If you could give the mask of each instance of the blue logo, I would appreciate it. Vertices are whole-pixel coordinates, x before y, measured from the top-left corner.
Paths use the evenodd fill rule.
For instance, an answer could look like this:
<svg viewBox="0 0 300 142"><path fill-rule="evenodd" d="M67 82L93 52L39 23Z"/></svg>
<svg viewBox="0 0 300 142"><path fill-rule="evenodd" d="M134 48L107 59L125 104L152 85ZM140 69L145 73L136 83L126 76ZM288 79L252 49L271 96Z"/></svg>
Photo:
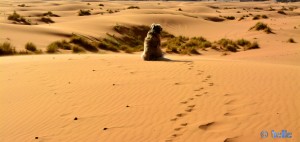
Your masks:
<svg viewBox="0 0 300 142"><path fill-rule="evenodd" d="M268 132L264 130L263 131L262 130L260 134L261 138L267 138L268 136Z"/></svg>
<svg viewBox="0 0 300 142"><path fill-rule="evenodd" d="M287 130L282 130L278 132L277 132L273 130L271 132L271 137L273 138L277 138L275 139L280 138L292 138L292 132L288 132ZM262 130L260 134L261 138L267 138L268 136L268 132L266 130Z"/></svg>
<svg viewBox="0 0 300 142"><path fill-rule="evenodd" d="M273 130L271 131L272 135L272 138L292 138L292 133L287 131L288 130L283 130L280 132L276 132Z"/></svg>

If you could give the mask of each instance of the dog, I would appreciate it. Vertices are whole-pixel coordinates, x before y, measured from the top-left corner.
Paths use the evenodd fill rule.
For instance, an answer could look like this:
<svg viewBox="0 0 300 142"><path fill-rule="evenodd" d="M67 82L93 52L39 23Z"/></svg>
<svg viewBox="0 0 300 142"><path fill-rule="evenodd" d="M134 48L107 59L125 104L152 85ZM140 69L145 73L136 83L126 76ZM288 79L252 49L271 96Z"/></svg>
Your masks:
<svg viewBox="0 0 300 142"><path fill-rule="evenodd" d="M145 61L158 60L158 59L163 57L163 55L162 51L160 47L161 46L161 42L160 35L162 31L162 28L160 24L157 24L153 23L150 28L144 41L144 50L142 56L142 57Z"/></svg>

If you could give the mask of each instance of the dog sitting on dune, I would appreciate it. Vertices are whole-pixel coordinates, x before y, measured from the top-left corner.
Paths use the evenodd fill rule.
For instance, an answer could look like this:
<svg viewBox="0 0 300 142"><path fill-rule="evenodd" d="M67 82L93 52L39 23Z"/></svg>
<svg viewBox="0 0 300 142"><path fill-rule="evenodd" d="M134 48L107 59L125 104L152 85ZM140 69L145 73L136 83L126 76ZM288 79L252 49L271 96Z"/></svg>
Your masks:
<svg viewBox="0 0 300 142"><path fill-rule="evenodd" d="M147 61L156 60L163 57L163 55L162 51L160 47L161 43L160 34L162 30L160 24L152 24L149 31L148 32L146 37L144 41L144 50L142 56L143 59Z"/></svg>

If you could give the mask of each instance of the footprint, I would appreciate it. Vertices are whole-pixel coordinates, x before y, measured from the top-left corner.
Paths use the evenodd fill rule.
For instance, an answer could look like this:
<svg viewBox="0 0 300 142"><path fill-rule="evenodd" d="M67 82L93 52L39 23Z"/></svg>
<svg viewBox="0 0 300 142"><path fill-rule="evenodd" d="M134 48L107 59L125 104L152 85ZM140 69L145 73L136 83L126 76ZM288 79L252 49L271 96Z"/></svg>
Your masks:
<svg viewBox="0 0 300 142"><path fill-rule="evenodd" d="M208 94L208 92L204 92L203 94Z"/></svg>
<svg viewBox="0 0 300 142"><path fill-rule="evenodd" d="M176 121L178 119L176 118L172 118L174 119L170 119L170 121Z"/></svg>
<svg viewBox="0 0 300 142"><path fill-rule="evenodd" d="M201 88L193 90L196 91L200 91L204 89L202 86Z"/></svg>
<svg viewBox="0 0 300 142"><path fill-rule="evenodd" d="M175 115L178 117L182 117L186 114L182 113L180 113Z"/></svg>
<svg viewBox="0 0 300 142"><path fill-rule="evenodd" d="M203 96L200 94L196 94L198 95L194 95L198 97Z"/></svg>
<svg viewBox="0 0 300 142"><path fill-rule="evenodd" d="M210 123L206 123L199 126L198 128L205 130L209 127L215 123L216 122L208 122Z"/></svg>
<svg viewBox="0 0 300 142"><path fill-rule="evenodd" d="M187 107L192 108L193 108L197 105L190 105Z"/></svg>
<svg viewBox="0 0 300 142"><path fill-rule="evenodd" d="M215 84L213 83L209 83L209 86L213 86Z"/></svg>
<svg viewBox="0 0 300 142"><path fill-rule="evenodd" d="M187 126L189 124L187 123L183 123L179 125L183 126Z"/></svg>
<svg viewBox="0 0 300 142"><path fill-rule="evenodd" d="M233 142L235 138L236 138L238 137L234 137L230 138L227 138L223 141L226 142Z"/></svg>
<svg viewBox="0 0 300 142"><path fill-rule="evenodd" d="M211 75L209 75L205 78L211 78Z"/></svg>
<svg viewBox="0 0 300 142"><path fill-rule="evenodd" d="M235 100L231 100L227 102L224 104L227 105L234 103L232 102L235 102Z"/></svg>
<svg viewBox="0 0 300 142"><path fill-rule="evenodd" d="M180 134L174 134L171 136L176 137L180 136Z"/></svg>
<svg viewBox="0 0 300 142"><path fill-rule="evenodd" d="M189 98L189 100L194 100L194 98Z"/></svg>
<svg viewBox="0 0 300 142"><path fill-rule="evenodd" d="M183 104L187 104L189 102L186 101L184 101L179 103Z"/></svg>
<svg viewBox="0 0 300 142"><path fill-rule="evenodd" d="M231 114L228 112L223 115L225 116L229 116Z"/></svg>
<svg viewBox="0 0 300 142"><path fill-rule="evenodd" d="M192 112L194 110L191 108L189 109L184 110L187 112Z"/></svg>
<svg viewBox="0 0 300 142"><path fill-rule="evenodd" d="M180 85L180 83L174 83L174 85Z"/></svg>
<svg viewBox="0 0 300 142"><path fill-rule="evenodd" d="M183 128L179 127L174 129L175 131L179 131Z"/></svg>

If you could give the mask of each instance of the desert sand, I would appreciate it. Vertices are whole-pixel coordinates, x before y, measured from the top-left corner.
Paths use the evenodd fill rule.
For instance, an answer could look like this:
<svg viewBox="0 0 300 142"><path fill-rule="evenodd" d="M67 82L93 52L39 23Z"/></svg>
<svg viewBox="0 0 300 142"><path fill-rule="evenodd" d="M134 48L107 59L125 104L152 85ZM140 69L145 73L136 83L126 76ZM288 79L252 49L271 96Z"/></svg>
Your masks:
<svg viewBox="0 0 300 142"><path fill-rule="evenodd" d="M182 35L190 37L197 36L202 36L212 41L222 38L238 39L243 38L260 43L261 49L238 52L223 56L220 52L212 50L201 51L201 55L190 56L186 55L166 54L167 61L154 61L146 62L141 59L139 52L132 54L106 52L102 53L65 54L19 55L0 57L0 142L38 141L65 142L174 142L221 142L288 141L295 142L300 140L300 88L300 8L288 11L286 15L279 14L275 11L264 10L272 6L275 10L285 7L300 7L300 3L249 2L242 3L236 2L164 2L160 1L148 2L99 2L28 0L22 2L18 1L2 0L0 4L0 42L9 41L19 50L24 50L24 45L28 42L34 42L39 49L45 50L48 44L56 40L65 39L74 32L95 37L100 37L113 32L112 27L117 24L132 25L150 25L154 23L160 23L165 30L177 36ZM15 10L38 25L26 25L14 24L6 18ZM267 34L263 32L249 30L258 20L270 25L276 34ZM37 20L39 15L48 11L52 12L62 17L53 17L54 24L46 24ZM238 18L248 13L268 15L268 19L253 20L249 17L238 22ZM292 138L272 138L271 130L278 132L285 130L292 133ZM214 22L206 19L221 16L235 16L236 20L227 20L220 22ZM77 16L79 9L93 9L90 16ZM260 134L263 129L270 133L267 138L261 138ZM108 9L120 11L110 14L105 12ZM297 43L287 43L288 38L293 38ZM141 7L139 9L126 9L132 5ZM103 8L99 9L99 3L105 4ZM25 7L16 6L24 3Z"/></svg>

